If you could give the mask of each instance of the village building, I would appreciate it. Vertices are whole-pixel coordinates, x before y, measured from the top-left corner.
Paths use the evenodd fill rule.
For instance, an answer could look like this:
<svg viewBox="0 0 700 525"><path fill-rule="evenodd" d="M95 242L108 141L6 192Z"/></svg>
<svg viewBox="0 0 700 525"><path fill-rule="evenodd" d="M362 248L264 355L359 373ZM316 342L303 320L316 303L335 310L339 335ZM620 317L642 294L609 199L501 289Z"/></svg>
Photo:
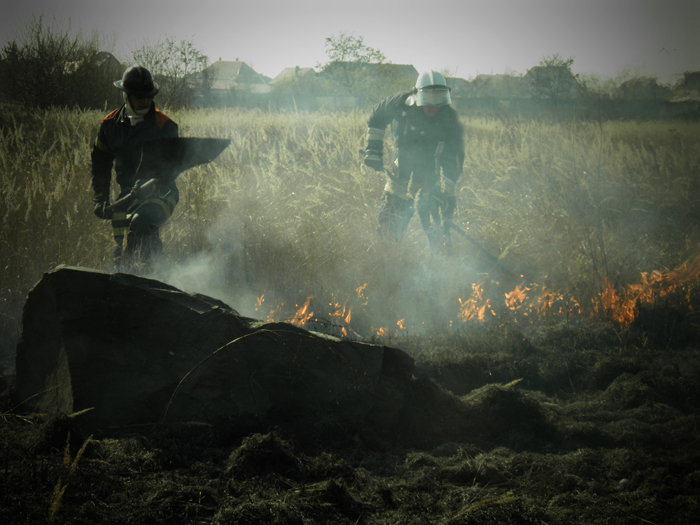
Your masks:
<svg viewBox="0 0 700 525"><path fill-rule="evenodd" d="M271 93L270 79L261 75L243 61L220 61L213 63L201 72L195 75L196 82L199 86L198 105L202 106L221 107L243 105L241 106L255 105L263 98Z"/></svg>
<svg viewBox="0 0 700 525"><path fill-rule="evenodd" d="M576 115L585 118L600 114L601 109L611 118L656 118L660 116L697 115L700 101L700 72L686 73L673 90L650 77L632 79L620 85L610 99L601 101L586 89L567 66L534 66L523 75L512 74L480 75L472 79L445 77L452 92L453 105L465 115L493 116L497 117L509 115L566 117ZM289 66L272 79L258 73L243 61L218 61L194 76L198 105L208 107L259 107L265 109L304 111L326 110L330 111L367 110L384 98L400 91L412 88L419 74L413 65L399 64L372 64L349 62L334 62L319 70L312 67Z"/></svg>

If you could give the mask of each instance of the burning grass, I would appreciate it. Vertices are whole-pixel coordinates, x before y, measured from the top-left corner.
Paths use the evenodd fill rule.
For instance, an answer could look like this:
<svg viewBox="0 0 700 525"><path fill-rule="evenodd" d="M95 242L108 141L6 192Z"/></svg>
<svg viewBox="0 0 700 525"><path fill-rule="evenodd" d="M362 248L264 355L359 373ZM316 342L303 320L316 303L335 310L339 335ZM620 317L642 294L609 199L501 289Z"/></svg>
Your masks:
<svg viewBox="0 0 700 525"><path fill-rule="evenodd" d="M607 318L624 327L638 313L640 306L662 296L687 310L696 281L700 185L700 124L684 122L580 122L558 123L465 119L467 160L460 184L456 223L503 263L496 269L477 247L456 236L440 254L430 254L416 218L399 245L377 238L375 217L384 180L376 173L364 168L357 153L364 139L366 114L276 113L201 110L172 113L184 136L229 137L233 143L214 163L192 169L180 177L181 202L163 232L167 259L155 277L184 288L218 297L248 316L302 322L311 327L332 326L332 332L366 338L461 330L470 323L484 321L528 323L535 319L576 321ZM45 271L60 263L110 269L110 226L92 217L89 181L89 150L102 113L55 110L38 114L5 107L0 125L0 156L3 193L0 205L3 274L0 280L3 333L2 359L9 364L18 332L20 311L27 292Z"/></svg>
<svg viewBox="0 0 700 525"><path fill-rule="evenodd" d="M404 349L416 359L416 389L407 405L404 426L388 437L335 421L299 422L292 434L249 418L217 424L168 426L119 438L89 438L80 432L80 418L15 415L0 395L0 522L79 523L441 523L454 525L472 523L693 523L697 520L700 461L697 434L700 405L696 293L700 165L699 124L682 122L545 123L530 121L465 120L468 159L460 186L456 222L503 262L497 269L471 244L458 237L439 254L430 254L416 219L402 244L385 243L375 235L375 216L384 181L362 167L357 156L365 131L366 114L273 114L224 110L173 113L184 136L232 138L232 145L215 163L182 174L180 206L164 230L167 260L156 276L186 289L218 297L245 314L264 319L284 319L342 336L367 338ZM102 113L55 111L28 114L5 106L0 114L0 249L3 271L0 277L0 363L10 369L24 298L41 274L60 262L109 269L109 226L92 217L88 153ZM0 373L0 391L7 390L11 376Z"/></svg>

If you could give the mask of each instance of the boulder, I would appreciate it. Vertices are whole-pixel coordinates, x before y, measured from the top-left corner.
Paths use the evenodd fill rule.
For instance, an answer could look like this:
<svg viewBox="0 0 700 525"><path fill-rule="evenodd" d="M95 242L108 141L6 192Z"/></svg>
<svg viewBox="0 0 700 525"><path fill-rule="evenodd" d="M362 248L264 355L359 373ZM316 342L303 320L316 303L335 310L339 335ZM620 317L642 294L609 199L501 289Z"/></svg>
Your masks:
<svg viewBox="0 0 700 525"><path fill-rule="evenodd" d="M112 274L84 268L61 266L45 274L28 295L23 312L22 334L16 349L16 377L14 395L23 410L53 414L70 414L91 409L80 416L87 431L106 434L134 427L164 423L200 422L205 423L251 415L258 417L317 418L327 414L368 423L387 430L396 423L411 393L413 359L402 351L390 347L343 340L283 323L268 323L243 317L225 303L203 295L187 293L159 281L121 273Z"/></svg>

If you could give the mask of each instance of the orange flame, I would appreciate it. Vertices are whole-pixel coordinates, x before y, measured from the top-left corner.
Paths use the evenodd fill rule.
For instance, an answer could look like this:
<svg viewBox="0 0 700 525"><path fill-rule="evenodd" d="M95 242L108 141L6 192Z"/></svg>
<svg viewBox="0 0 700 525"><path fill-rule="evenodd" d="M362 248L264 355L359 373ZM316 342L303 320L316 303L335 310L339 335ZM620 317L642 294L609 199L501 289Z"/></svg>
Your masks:
<svg viewBox="0 0 700 525"><path fill-rule="evenodd" d="M534 323L536 319L562 315L593 319L605 319L616 323L621 327L629 326L637 316L641 305L648 304L675 292L684 292L690 309L690 293L694 284L700 281L700 250L698 255L673 270L665 272L655 271L641 274L641 282L618 289L607 279L603 280L598 295L584 305L575 299L568 290L552 290L543 285L523 281L508 292L498 291L499 283L484 280L470 284L471 292L466 300L458 299L457 318L463 322L483 322L488 318L505 321ZM332 299L328 304L331 310L322 313L326 318L330 318L335 329L343 337L359 335L351 326L353 307L366 307L369 301L365 293L369 284L365 283L354 290L358 299L351 297L343 303ZM314 312L310 311L312 297L308 297L289 322L302 327L314 318ZM283 303L268 312L267 321L272 322L283 315ZM378 328L368 327L369 333L382 337L389 336L394 331L384 327ZM406 319L400 319L396 324L396 335L406 330ZM256 298L255 311L261 310L265 302L265 295ZM449 320L449 326L453 327L453 320Z"/></svg>
<svg viewBox="0 0 700 525"><path fill-rule="evenodd" d="M460 304L459 318L464 322L476 319L483 322L487 310L496 315L491 308L491 303L490 299L484 299L483 281L478 283L472 283L472 293L470 298L463 302L461 298L457 298Z"/></svg>
<svg viewBox="0 0 700 525"><path fill-rule="evenodd" d="M515 289L510 292L505 294L505 302L506 306L512 310L515 310L522 306L525 301L528 297L526 292L530 291L532 288L525 287L521 288L521 285L517 285Z"/></svg>
<svg viewBox="0 0 700 525"><path fill-rule="evenodd" d="M700 279L700 253L692 260L687 260L678 268L665 272L656 271L641 273L641 280L639 284L630 285L619 294L606 277L604 281L603 288L597 304L592 305L595 313L611 319L622 327L629 326L635 319L638 314L640 305L648 304L681 290L685 290L686 301L690 302L690 293L692 285ZM689 308L693 307L688 303Z"/></svg>
<svg viewBox="0 0 700 525"><path fill-rule="evenodd" d="M314 313L309 311L310 303L313 297L308 297L305 302L303 306L298 310L294 316L290 321L290 323L299 326L303 326L313 317Z"/></svg>
<svg viewBox="0 0 700 525"><path fill-rule="evenodd" d="M368 300L366 296L364 294L364 289L367 287L368 283L365 283L356 289L357 297L359 300L363 301L361 305L365 306L368 304Z"/></svg>
<svg viewBox="0 0 700 525"><path fill-rule="evenodd" d="M277 310L283 306L282 303L278 309L271 309L267 314L265 318L267 322L275 322ZM263 294L257 298L256 301L255 312L259 311L262 307L264 302L264 294Z"/></svg>
<svg viewBox="0 0 700 525"><path fill-rule="evenodd" d="M550 291L546 286L532 283L526 287L523 282L521 285L517 285L514 290L505 294L505 306L513 313L526 317L534 316L539 317L580 312L577 302L570 297L569 304L564 304L568 293L560 291ZM513 320L518 321L517 316Z"/></svg>

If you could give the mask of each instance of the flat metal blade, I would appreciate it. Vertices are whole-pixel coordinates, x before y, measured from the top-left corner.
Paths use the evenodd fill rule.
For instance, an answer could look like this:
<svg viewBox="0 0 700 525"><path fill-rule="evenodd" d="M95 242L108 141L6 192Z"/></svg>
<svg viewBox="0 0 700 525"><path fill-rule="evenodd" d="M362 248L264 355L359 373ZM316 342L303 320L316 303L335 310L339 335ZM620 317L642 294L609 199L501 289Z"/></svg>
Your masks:
<svg viewBox="0 0 700 525"><path fill-rule="evenodd" d="M230 144L230 139L183 137L168 138L151 140L143 143L142 157L137 173L137 179L145 180L155 178L170 182L175 180L181 173L193 167L210 162L218 157Z"/></svg>

